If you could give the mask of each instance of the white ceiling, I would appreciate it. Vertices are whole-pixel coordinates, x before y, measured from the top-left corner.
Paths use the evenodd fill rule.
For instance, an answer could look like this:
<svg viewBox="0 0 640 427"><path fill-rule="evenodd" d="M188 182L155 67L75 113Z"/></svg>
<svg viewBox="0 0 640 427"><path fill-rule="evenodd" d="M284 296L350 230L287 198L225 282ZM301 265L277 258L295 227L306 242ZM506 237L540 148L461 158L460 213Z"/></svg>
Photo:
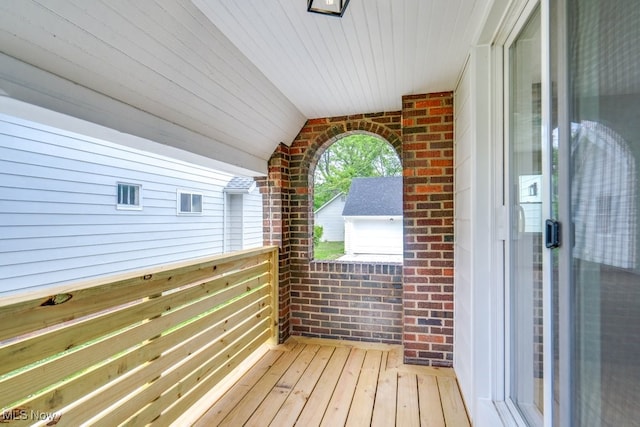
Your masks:
<svg viewBox="0 0 640 427"><path fill-rule="evenodd" d="M217 0L192 0L196 5L264 74L308 118L397 110L401 108L402 95L449 90L453 89L487 5L488 0L352 0L342 19L307 13L304 0L247 0L239 1Z"/></svg>
<svg viewBox="0 0 640 427"><path fill-rule="evenodd" d="M267 160L279 142L290 144L307 118L399 110L402 95L452 90L491 0L351 0L343 19L307 13L304 0L142 0L23 0L0 2L0 49L5 55L0 56L0 88L12 97L245 168L250 171L265 172Z"/></svg>

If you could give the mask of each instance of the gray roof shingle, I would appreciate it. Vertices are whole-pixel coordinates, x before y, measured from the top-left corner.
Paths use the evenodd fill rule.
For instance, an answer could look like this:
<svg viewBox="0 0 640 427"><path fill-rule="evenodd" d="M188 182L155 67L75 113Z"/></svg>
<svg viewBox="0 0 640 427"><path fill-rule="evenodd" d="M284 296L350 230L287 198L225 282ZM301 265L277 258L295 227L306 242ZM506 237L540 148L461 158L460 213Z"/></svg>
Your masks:
<svg viewBox="0 0 640 427"><path fill-rule="evenodd" d="M237 176L232 178L226 186L224 191L228 193L246 193L251 191L255 185L255 179L251 177L243 177Z"/></svg>
<svg viewBox="0 0 640 427"><path fill-rule="evenodd" d="M382 216L386 215L399 216L403 214L402 209L403 205L402 180L401 176L393 177L353 178L342 215L344 216Z"/></svg>

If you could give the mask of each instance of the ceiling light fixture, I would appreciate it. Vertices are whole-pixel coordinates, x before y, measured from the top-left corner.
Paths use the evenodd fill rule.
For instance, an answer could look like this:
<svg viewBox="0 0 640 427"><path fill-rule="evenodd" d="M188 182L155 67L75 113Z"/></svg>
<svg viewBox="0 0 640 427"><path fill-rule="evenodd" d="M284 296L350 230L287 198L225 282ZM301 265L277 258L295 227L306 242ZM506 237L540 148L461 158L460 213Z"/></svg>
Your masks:
<svg viewBox="0 0 640 427"><path fill-rule="evenodd" d="M308 12L316 13L333 16L342 17L344 13L349 2L349 0L308 0Z"/></svg>

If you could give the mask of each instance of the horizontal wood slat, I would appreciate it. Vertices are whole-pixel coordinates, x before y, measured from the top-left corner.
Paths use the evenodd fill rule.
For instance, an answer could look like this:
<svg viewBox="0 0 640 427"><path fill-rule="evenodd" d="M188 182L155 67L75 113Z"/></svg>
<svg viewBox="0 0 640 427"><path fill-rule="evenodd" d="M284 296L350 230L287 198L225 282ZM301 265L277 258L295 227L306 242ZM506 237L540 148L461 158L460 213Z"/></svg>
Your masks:
<svg viewBox="0 0 640 427"><path fill-rule="evenodd" d="M65 285L32 293L27 293L0 298L0 324L4 325L0 332L0 343L5 340L92 314L132 301L195 283L205 281L269 261L273 247L265 247L224 255L219 255L191 264L182 263L170 266L128 274L114 279L105 279L80 283L76 285ZM71 298L63 304L53 304L52 298L61 297L68 294ZM15 318L20 318L22 322L15 322Z"/></svg>
<svg viewBox="0 0 640 427"><path fill-rule="evenodd" d="M216 320L204 317L180 329L182 333L172 333L134 347L116 357L111 358L108 363L98 366L94 366L92 370L77 378L66 381L47 393L42 393L22 404L32 407L47 407L51 410L58 409L71 402L87 397L87 390L97 389L110 382L116 391L136 384L134 379L148 381L156 377L161 370L169 367L172 362L179 362L183 357L187 357L191 351L197 351L201 341L189 343L184 342L185 338L196 335L211 322ZM247 312L241 311L239 315L233 315L238 309L238 305L230 304L219 315L225 317L215 323L214 327L204 333L204 339L219 339L229 323L237 322ZM151 360L155 363L152 370L138 371L133 379L126 374L144 364L148 364ZM171 353L169 357L159 360L159 356L163 349L177 347L179 351ZM99 403L93 406L92 411L107 401L106 396L101 394ZM52 407L51 402L57 402L58 406Z"/></svg>
<svg viewBox="0 0 640 427"><path fill-rule="evenodd" d="M42 359L50 355L68 350L126 327L159 316L177 306L182 306L228 287L234 282L243 288L239 292L244 291L244 283L248 289L260 283L261 277L268 274L269 265L265 263L222 277L206 282L200 285L160 296L156 298L134 302L128 306L121 306L110 312L97 317L92 317L80 322L71 323L62 328L53 330L45 334L36 335L23 341L17 341L0 349L0 359L9 361L3 364L1 374ZM255 283L246 283L251 278ZM230 299L238 295L232 295Z"/></svg>
<svg viewBox="0 0 640 427"><path fill-rule="evenodd" d="M0 381L0 401L6 402L10 395L27 395L32 394L46 386L53 384L61 378L66 378L74 373L92 366L103 360L105 352L116 354L132 348L142 342L153 337L174 326L195 317L202 313L208 308L222 302L227 293L235 290L232 288L218 294L214 298L202 300L185 308L167 313L162 316L150 320L118 334L92 344L58 358L26 370L19 374ZM238 306L247 305L263 299L267 305L269 299L264 297L263 293L251 293L223 308L214 315L222 317L237 310ZM191 327L199 327L198 324ZM199 324L204 321L200 319Z"/></svg>
<svg viewBox="0 0 640 427"><path fill-rule="evenodd" d="M269 334L268 317L255 324L247 333L237 333L245 328L237 328L236 333L229 336L229 343L222 343L214 348L223 347L214 358L202 362L196 358L192 363L195 367L188 376L181 371L173 371L174 375L165 377L167 385L175 384L170 390L149 403L129 424L133 426L144 425L158 418L167 407L171 406L186 392L197 385L201 378L206 378L216 372L220 367L224 367L228 359L249 345L258 341L262 344ZM191 399L185 399L180 407L186 409L196 402ZM176 418L183 413L172 406L171 411L175 414L170 418ZM106 421L110 422L112 417L108 417ZM114 414L119 414L118 410L114 410Z"/></svg>
<svg viewBox="0 0 640 427"><path fill-rule="evenodd" d="M268 247L216 257L204 262L143 274L90 288L83 285L76 291L68 287L64 293L73 296L67 301L43 306L41 297L0 306L0 319L14 335L8 335L4 329L0 346L0 408L10 408L0 415L0 421L11 419L12 425L31 425L30 413L53 414L64 417L65 425L77 425L88 422L97 425L111 425L125 422L131 425L145 424L161 418L163 424L169 423L197 401L211 388L264 342L277 336L275 321L277 310L277 247Z"/></svg>

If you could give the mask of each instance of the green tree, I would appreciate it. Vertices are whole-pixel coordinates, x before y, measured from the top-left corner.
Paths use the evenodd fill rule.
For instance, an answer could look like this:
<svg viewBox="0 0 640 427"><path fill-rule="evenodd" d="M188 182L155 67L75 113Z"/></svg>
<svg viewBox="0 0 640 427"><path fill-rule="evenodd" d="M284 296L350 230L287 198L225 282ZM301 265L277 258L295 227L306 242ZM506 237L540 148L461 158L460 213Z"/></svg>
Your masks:
<svg viewBox="0 0 640 427"><path fill-rule="evenodd" d="M314 177L314 210L319 208L340 192L348 193L352 178L357 177L396 176L401 174L402 170L401 164L396 152L386 141L370 135L362 134L354 134L343 138L331 145L323 154L317 164Z"/></svg>

